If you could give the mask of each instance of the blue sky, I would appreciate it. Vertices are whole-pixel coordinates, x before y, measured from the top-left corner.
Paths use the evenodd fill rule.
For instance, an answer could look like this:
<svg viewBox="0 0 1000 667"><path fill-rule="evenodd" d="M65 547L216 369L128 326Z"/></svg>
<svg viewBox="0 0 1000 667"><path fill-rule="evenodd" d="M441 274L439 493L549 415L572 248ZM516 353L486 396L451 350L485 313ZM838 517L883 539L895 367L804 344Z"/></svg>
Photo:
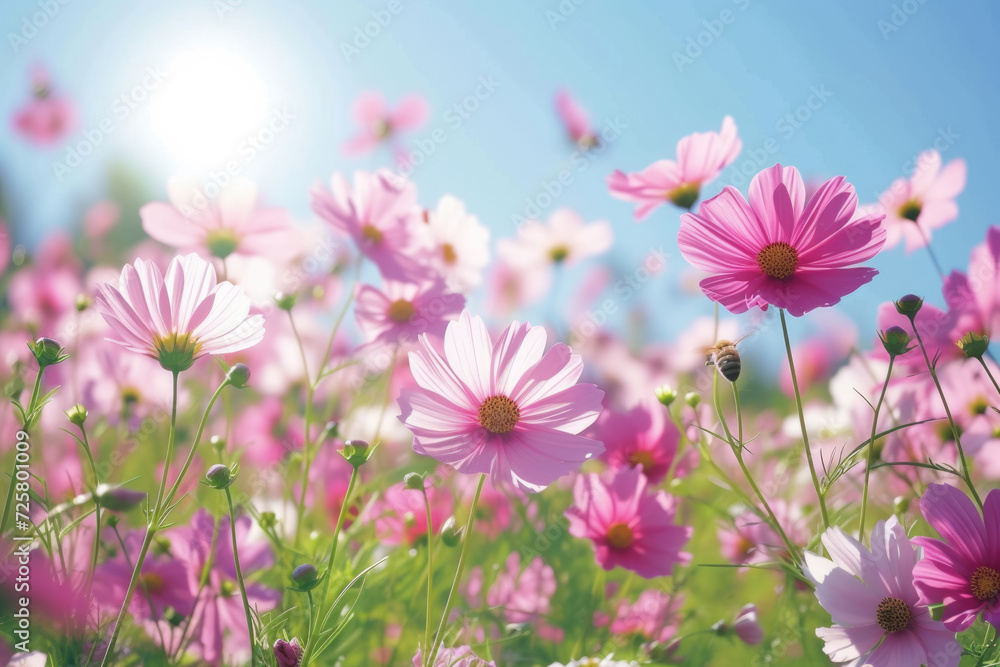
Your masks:
<svg viewBox="0 0 1000 667"><path fill-rule="evenodd" d="M853 0L836 3L748 0L643 3L600 0L474 3L405 0L353 2L237 0L177 0L170 2L6 1L0 11L6 52L0 74L3 113L7 115L26 97L30 65L45 62L57 86L78 100L81 121L72 143L110 117L114 128L77 168L57 179L52 162L66 160L66 147L38 151L0 127L0 179L9 222L29 248L47 228L77 224L83 208L105 196L111 165L124 165L145 188L147 198L164 199L166 179L183 166L152 130L149 104L139 100L123 118L114 106L153 70L194 49L222 45L250 64L267 87L270 109L284 109L293 120L243 167L273 203L290 208L301 221L311 218L307 188L337 170L370 169L390 159L385 152L361 161L344 158L338 147L353 131L348 108L359 91L378 88L392 100L411 91L424 94L432 106L431 120L416 140L441 127L446 137L413 175L427 206L447 192L460 197L498 237L514 234L513 219L567 161L571 154L552 111L552 93L566 84L590 111L596 123L615 122L622 135L575 177L543 215L562 204L614 225L618 241L607 260L621 273L632 273L651 248L663 247L669 256L668 274L641 288L637 297L654 309L655 339L667 339L693 316L712 312L707 300L678 295L676 278L685 267L676 249L677 210L664 206L642 225L632 223L630 205L608 197L603 180L612 169L637 170L662 157L672 157L677 140L690 132L717 129L726 113L736 118L745 147L738 164L756 170L777 161L797 166L807 177L846 176L869 202L940 136L950 136L944 159L965 158L970 173L958 221L934 238L944 268L965 268L969 252L994 219L995 163L1000 147L997 125L1000 5L983 0L949 4L939 0ZM913 291L939 300L940 283L925 252L905 255L899 247L875 258L882 273L873 284L844 300L842 308L870 332L877 303ZM447 112L486 80L494 88L458 126ZM734 166L705 191L710 196L728 182L747 188ZM358 31L381 16L384 24L368 42L355 42ZM811 100L814 108L797 128L783 119ZM578 272L560 283L568 290Z"/></svg>

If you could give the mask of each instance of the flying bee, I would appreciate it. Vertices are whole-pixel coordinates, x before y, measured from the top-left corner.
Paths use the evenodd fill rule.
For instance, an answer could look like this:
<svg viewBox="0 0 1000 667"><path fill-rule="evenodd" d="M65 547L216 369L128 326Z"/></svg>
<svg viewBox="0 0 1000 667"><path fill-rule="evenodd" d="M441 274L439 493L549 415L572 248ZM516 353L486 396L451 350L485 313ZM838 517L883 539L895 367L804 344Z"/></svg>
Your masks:
<svg viewBox="0 0 1000 667"><path fill-rule="evenodd" d="M726 339L720 339L712 346L705 349L706 355L706 366L714 364L721 375L731 383L735 383L740 376L742 365L737 345L749 335L748 333L733 341Z"/></svg>

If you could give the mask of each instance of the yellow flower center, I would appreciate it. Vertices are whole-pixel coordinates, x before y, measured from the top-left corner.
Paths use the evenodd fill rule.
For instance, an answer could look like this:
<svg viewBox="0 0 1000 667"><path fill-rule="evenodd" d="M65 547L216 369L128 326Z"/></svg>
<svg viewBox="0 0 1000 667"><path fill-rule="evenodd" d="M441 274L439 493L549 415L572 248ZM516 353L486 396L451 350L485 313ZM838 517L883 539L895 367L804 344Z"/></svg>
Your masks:
<svg viewBox="0 0 1000 667"><path fill-rule="evenodd" d="M894 633L905 629L909 626L912 616L909 606L906 602L900 599L892 597L886 597L881 600L876 609L876 620L878 625L887 633Z"/></svg>
<svg viewBox="0 0 1000 667"><path fill-rule="evenodd" d="M382 232L371 224L365 224L361 229L360 236L361 234L362 239L376 245L380 244L383 240L383 236Z"/></svg>
<svg viewBox="0 0 1000 667"><path fill-rule="evenodd" d="M391 127L389 123L380 119L375 122L373 126L373 132L379 139L387 137L391 132Z"/></svg>
<svg viewBox="0 0 1000 667"><path fill-rule="evenodd" d="M128 386L130 387L123 387L122 392L122 399L124 404L129 405L134 404L139 402L141 396L140 392L137 388Z"/></svg>
<svg viewBox="0 0 1000 667"><path fill-rule="evenodd" d="M619 549L624 549L630 547L634 541L634 535L632 530L626 523L614 523L608 528L606 536L608 543L613 547Z"/></svg>
<svg viewBox="0 0 1000 667"><path fill-rule="evenodd" d="M918 200L914 199L910 199L901 206L898 211L899 216L910 221L916 222L922 210L922 203Z"/></svg>
<svg viewBox="0 0 1000 667"><path fill-rule="evenodd" d="M391 320L398 323L405 323L410 321L413 317L415 313L414 305L409 301L402 298L391 303L388 310L388 315Z"/></svg>
<svg viewBox="0 0 1000 667"><path fill-rule="evenodd" d="M976 598L981 601L995 601L1000 594L1000 573L990 567L984 566L980 566L973 573L970 580L970 587L971 591Z"/></svg>
<svg viewBox="0 0 1000 667"><path fill-rule="evenodd" d="M666 193L666 198L680 208L690 209L697 200L700 194L700 183L685 183L671 190Z"/></svg>
<svg viewBox="0 0 1000 667"><path fill-rule="evenodd" d="M648 473L654 465L653 455L649 451L643 450L635 450L628 455L628 460L633 467L638 466L642 466L644 473Z"/></svg>
<svg viewBox="0 0 1000 667"><path fill-rule="evenodd" d="M140 578L147 591L153 595L162 591L164 587L164 582L162 577L156 573L150 572L148 573L143 573Z"/></svg>
<svg viewBox="0 0 1000 667"><path fill-rule="evenodd" d="M237 249L239 241L233 230L226 228L222 228L209 231L206 238L206 244L213 256L224 259Z"/></svg>
<svg viewBox="0 0 1000 667"><path fill-rule="evenodd" d="M565 245L557 245L550 249L549 254L550 259L555 263L560 263L566 260L570 253L570 248Z"/></svg>
<svg viewBox="0 0 1000 667"><path fill-rule="evenodd" d="M188 369L199 355L202 346L188 331L182 334L172 333L162 337L158 335L154 335L153 346L157 353L157 357L160 364L164 369L179 372Z"/></svg>
<svg viewBox="0 0 1000 667"><path fill-rule="evenodd" d="M520 419L520 410L513 400L503 395L497 395L488 398L479 406L478 420L481 425L494 434L504 434L512 431Z"/></svg>
<svg viewBox="0 0 1000 667"><path fill-rule="evenodd" d="M762 272L767 276L778 279L784 279L792 275L797 267L799 259L797 251L790 245L784 242L777 242L765 246L757 255L756 260Z"/></svg>
<svg viewBox="0 0 1000 667"><path fill-rule="evenodd" d="M442 244L441 250L444 262L449 265L455 264L458 258L458 256L453 245L449 243Z"/></svg>

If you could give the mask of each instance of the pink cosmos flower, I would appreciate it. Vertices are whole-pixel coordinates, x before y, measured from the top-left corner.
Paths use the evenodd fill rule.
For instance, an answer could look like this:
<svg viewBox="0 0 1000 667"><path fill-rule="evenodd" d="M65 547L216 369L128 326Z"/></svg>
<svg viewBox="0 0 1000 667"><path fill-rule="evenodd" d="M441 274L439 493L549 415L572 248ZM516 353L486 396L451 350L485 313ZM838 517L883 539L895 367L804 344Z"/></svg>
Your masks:
<svg viewBox="0 0 1000 667"><path fill-rule="evenodd" d="M440 279L435 281L419 283L386 281L383 292L369 285L363 285L358 288L354 307L358 326L367 336L371 342L393 345L413 344L422 333L438 339L443 335L448 322L458 317L465 305L465 297L448 289Z"/></svg>
<svg viewBox="0 0 1000 667"><path fill-rule="evenodd" d="M556 112L564 126L571 141L580 149L584 151L594 148L600 144L600 140L592 127L590 119L585 109L571 95L567 89L561 89L555 93L554 101Z"/></svg>
<svg viewBox="0 0 1000 667"><path fill-rule="evenodd" d="M388 488L382 497L368 508L368 516L375 522L375 531L383 543L390 545L411 545L427 534L428 528L423 495L418 490L408 489L401 482ZM437 534L444 522L452 512L453 502L449 493L432 484L426 478L425 488L431 511L432 531Z"/></svg>
<svg viewBox="0 0 1000 667"><path fill-rule="evenodd" d="M720 132L695 133L682 138L676 146L677 162L666 159L655 162L642 171L627 174L617 170L607 177L608 192L614 197L637 204L634 213L635 220L641 221L662 204L669 201L682 208L690 209L699 197L701 187L715 179L724 168L734 162L743 147L735 122L729 115L723 119Z"/></svg>
<svg viewBox="0 0 1000 667"><path fill-rule="evenodd" d="M382 169L375 173L355 172L353 189L339 171L331 179L331 192L319 185L311 191L313 211L339 231L351 237L362 254L372 260L384 278L391 280L410 281L428 273L419 261L429 252L429 241L426 230L420 222L421 212L417 204L416 187L411 183Z"/></svg>
<svg viewBox="0 0 1000 667"><path fill-rule="evenodd" d="M496 667L495 661L486 661L476 656L470 647L465 646L450 648L440 648L434 661L432 667ZM421 667L423 663L422 650L418 649L417 653L413 658L412 663L413 667Z"/></svg>
<svg viewBox="0 0 1000 667"><path fill-rule="evenodd" d="M647 493L648 481L639 468L622 468L610 480L593 473L579 476L574 486L574 504L565 513L570 522L569 533L576 537L589 539L593 542L597 563L607 570L620 566L647 578L670 575L675 563L687 563L691 555L680 551L692 534L692 528L678 526L674 523L675 511L675 500L663 490Z"/></svg>
<svg viewBox="0 0 1000 667"><path fill-rule="evenodd" d="M342 149L345 154L353 156L361 155L369 152L382 142L389 141L393 142L397 160L404 161L408 156L407 152L394 142L400 131L411 131L419 129L426 121L429 111L426 99L420 95L414 94L402 97L394 110L389 109L383 96L376 91L366 91L357 97L352 108L352 115L355 122L359 127L358 133L344 144Z"/></svg>
<svg viewBox="0 0 1000 667"><path fill-rule="evenodd" d="M507 559L504 569L489 590L486 597L486 604L501 611L505 620L510 623L524 623L535 622L548 613L550 608L550 600L556 589L556 581L553 568L545 564L541 557L536 556L522 572L520 568L520 554L514 550Z"/></svg>
<svg viewBox="0 0 1000 667"><path fill-rule="evenodd" d="M55 335L63 329L69 317L75 316L75 300L83 289L80 277L81 266L73 247L73 242L69 235L63 232L58 232L48 236L40 245L31 265L21 267L13 273L7 293L13 311L22 322L37 328L40 335Z"/></svg>
<svg viewBox="0 0 1000 667"><path fill-rule="evenodd" d="M956 313L958 320L949 337L954 341L969 331L991 335L995 332L1000 332L1000 226L993 225L988 229L985 240L972 250L967 274L956 270L946 277L943 288L945 299L950 311Z"/></svg>
<svg viewBox="0 0 1000 667"><path fill-rule="evenodd" d="M121 208L116 202L108 200L96 203L87 209L83 218L83 232L90 239L100 239L118 223L121 217Z"/></svg>
<svg viewBox="0 0 1000 667"><path fill-rule="evenodd" d="M878 274L875 269L851 266L876 255L885 242L885 231L880 225L882 215L870 215L852 221L857 201L854 188L842 177L831 179L806 203L803 181L795 168L776 165L757 174L751 182L749 204L735 188L728 186L717 196L701 204L697 214L687 213L682 216L678 240L681 252L692 265L713 275L700 281L700 285L706 296L734 313L742 313L757 305L763 310L772 305L799 316L818 307L833 305Z"/></svg>
<svg viewBox="0 0 1000 667"><path fill-rule="evenodd" d="M38 66L32 73L33 97L15 112L12 121L14 129L21 135L33 143L45 146L52 145L67 134L76 125L76 111L73 102L67 98L52 94L50 79L47 70Z"/></svg>
<svg viewBox="0 0 1000 667"><path fill-rule="evenodd" d="M493 265L488 278L489 300L488 308L494 315L505 317L522 308L537 302L548 293L552 284L553 273L547 266L515 267L501 257Z"/></svg>
<svg viewBox="0 0 1000 667"><path fill-rule="evenodd" d="M758 645L763 641L764 633L758 619L757 609L756 605L750 603L743 606L733 621L732 627L739 638L745 643L749 645Z"/></svg>
<svg viewBox="0 0 1000 667"><path fill-rule="evenodd" d="M865 208L865 213L876 212L886 214L884 226L887 231L886 246L892 248L904 239L907 253L928 244L933 230L952 222L958 217L958 207L955 200L965 187L966 177L966 165L963 159L953 160L943 167L941 155L934 149L922 153L918 156L915 169L909 178L899 178L880 196L877 204Z"/></svg>
<svg viewBox="0 0 1000 667"><path fill-rule="evenodd" d="M647 400L626 412L606 409L597 422L598 434L607 449L604 457L613 469L639 467L652 485L659 484L665 477L674 459L681 434L673 423L665 418L666 411L660 403Z"/></svg>
<svg viewBox="0 0 1000 667"><path fill-rule="evenodd" d="M958 665L961 651L956 649L954 633L932 619L914 587L916 550L896 518L879 521L872 530L870 550L837 526L823 533L822 541L833 560L829 560L809 552L805 553L806 574L815 583L815 594L820 604L832 615L833 627L816 629L816 634L825 642L824 651L833 662L874 667L908 667L921 664L954 667Z"/></svg>
<svg viewBox="0 0 1000 667"><path fill-rule="evenodd" d="M264 335L263 315L249 316L250 302L241 289L228 282L218 283L213 265L195 254L175 257L170 263L165 278L154 264L139 259L124 268L117 288L109 284L98 286L95 298L95 306L113 330L110 340L134 352L157 359L163 368L176 371L187 370L197 358L207 354L219 355L242 350L258 343Z"/></svg>
<svg viewBox="0 0 1000 667"><path fill-rule="evenodd" d="M434 247L432 254L436 268L452 291L467 293L482 282L482 273L489 262L489 228L481 224L476 216L467 213L464 202L450 195L445 195L439 201L435 210L425 212L424 217Z"/></svg>
<svg viewBox="0 0 1000 667"><path fill-rule="evenodd" d="M236 181L222 189L215 201L206 200L194 180L175 177L168 182L169 203L152 202L139 209L144 231L153 239L184 252L206 250L216 257L224 258L234 253L245 255L260 255L277 259L287 258L297 250L296 245L288 241L295 233L290 214L285 208L259 208L257 186L247 181Z"/></svg>
<svg viewBox="0 0 1000 667"><path fill-rule="evenodd" d="M720 544L720 551L725 558L735 564L759 564L787 558L787 548L775 530L759 515L750 510L745 510L733 519L733 525L720 528L717 534ZM774 499L769 502L782 526L794 543L802 532L801 519L798 512L781 499Z"/></svg>
<svg viewBox="0 0 1000 667"><path fill-rule="evenodd" d="M613 234L610 224L603 220L587 223L578 213L568 208L559 208L551 214L546 225L536 221L528 221L519 227L516 239L499 239L497 247L498 253L513 267L548 267L556 265L571 266L585 259L602 254L612 247Z"/></svg>
<svg viewBox="0 0 1000 667"><path fill-rule="evenodd" d="M943 623L951 631L960 632L970 627L981 611L985 622L1000 627L1000 546L996 543L1000 531L1000 490L994 489L986 497L982 517L972 501L962 491L944 484L930 484L920 500L920 509L925 519L944 539L917 537L912 540L925 551L913 571L914 583L922 604L944 604Z"/></svg>
<svg viewBox="0 0 1000 667"><path fill-rule="evenodd" d="M679 624L678 613L683 604L683 597L654 589L648 589L641 592L635 602L631 604L627 599L620 600L614 619L611 623L610 630L614 635L637 635L646 639L663 643L669 641L675 634Z"/></svg>
<svg viewBox="0 0 1000 667"><path fill-rule="evenodd" d="M577 435L594 422L601 411L602 391L592 384L577 384L583 369L581 358L560 342L545 353L546 335L544 328L513 322L494 344L481 318L463 312L459 320L448 324L442 347L433 345L425 334L420 337L421 348L409 354L410 368L418 387L403 390L399 398L400 419L414 435L413 448L417 453L430 456L464 473L489 473L494 482L507 481L520 490L536 492L604 450L602 443Z"/></svg>

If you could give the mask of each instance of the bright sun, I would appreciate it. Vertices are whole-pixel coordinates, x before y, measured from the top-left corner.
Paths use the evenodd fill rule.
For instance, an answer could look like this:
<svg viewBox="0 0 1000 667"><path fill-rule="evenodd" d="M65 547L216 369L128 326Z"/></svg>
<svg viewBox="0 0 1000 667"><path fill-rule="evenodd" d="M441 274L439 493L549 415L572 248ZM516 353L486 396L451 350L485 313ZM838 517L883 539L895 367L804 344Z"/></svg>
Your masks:
<svg viewBox="0 0 1000 667"><path fill-rule="evenodd" d="M185 53L168 66L166 79L151 98L152 127L182 166L200 168L217 167L235 156L237 147L249 134L257 132L265 124L269 110L268 91L263 81L248 64L225 48L205 48Z"/></svg>

